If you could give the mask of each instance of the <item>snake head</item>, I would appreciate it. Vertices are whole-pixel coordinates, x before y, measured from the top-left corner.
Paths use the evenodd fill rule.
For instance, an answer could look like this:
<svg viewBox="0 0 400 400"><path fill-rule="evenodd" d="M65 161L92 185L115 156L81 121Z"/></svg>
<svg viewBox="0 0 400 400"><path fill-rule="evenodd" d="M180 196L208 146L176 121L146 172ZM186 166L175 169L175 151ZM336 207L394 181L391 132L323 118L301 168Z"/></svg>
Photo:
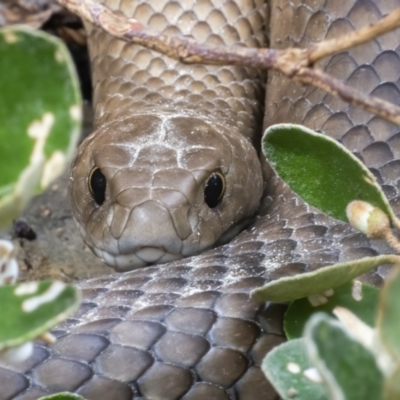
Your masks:
<svg viewBox="0 0 400 400"><path fill-rule="evenodd" d="M81 145L71 168L69 194L70 204L86 244L107 264L120 272L158 263L163 263L192 255L227 240L244 225L257 209L262 193L261 169L256 152L249 141L233 127L220 126L191 116L178 116L173 114L162 117L151 115L139 115L104 125L91 134Z"/></svg>

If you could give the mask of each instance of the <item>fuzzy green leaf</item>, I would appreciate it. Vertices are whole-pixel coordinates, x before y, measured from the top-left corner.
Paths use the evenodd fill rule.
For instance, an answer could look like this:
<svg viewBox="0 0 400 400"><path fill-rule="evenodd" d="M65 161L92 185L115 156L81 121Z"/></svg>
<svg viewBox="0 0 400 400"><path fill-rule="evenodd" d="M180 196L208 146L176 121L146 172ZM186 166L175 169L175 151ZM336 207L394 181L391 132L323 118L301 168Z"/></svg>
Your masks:
<svg viewBox="0 0 400 400"><path fill-rule="evenodd" d="M377 326L378 332L384 345L387 350L394 358L400 367L400 270L398 265L393 270L392 274L390 275L381 291L380 301L378 309Z"/></svg>
<svg viewBox="0 0 400 400"><path fill-rule="evenodd" d="M350 152L346 148L330 137L317 133L300 125L286 124L280 124L269 127L266 131L263 138L263 153L279 176L288 184L290 188L309 204L318 208L327 214L337 219L348 222L345 209L352 200L363 200L381 209L393 220L394 215L386 197L370 171Z"/></svg>
<svg viewBox="0 0 400 400"><path fill-rule="evenodd" d="M0 176L0 226L9 223L18 213L33 194L42 189L69 163L78 140L81 124L81 107L82 103L77 76L70 55L62 41L41 31L35 31L23 26L13 26L0 29L0 167L2 172Z"/></svg>
<svg viewBox="0 0 400 400"><path fill-rule="evenodd" d="M400 366L397 367L397 368L390 376L385 379L384 386L384 400L399 400L400 398Z"/></svg>
<svg viewBox="0 0 400 400"><path fill-rule="evenodd" d="M80 294L74 286L58 281L43 281L41 282L31 282L14 285L0 287L0 350L20 345L25 342L36 338L64 319L69 315L76 310L79 304Z"/></svg>
<svg viewBox="0 0 400 400"><path fill-rule="evenodd" d="M327 388L331 400L363 400L368 399L381 400L383 393L383 376L375 361L373 354L357 341L344 329L342 324L323 313L319 313L312 316L305 329L305 347L311 364L316 367Z"/></svg>
<svg viewBox="0 0 400 400"><path fill-rule="evenodd" d="M263 302L267 301L284 302L292 301L312 295L322 293L329 289L333 289L351 280L372 269L384 264L394 263L399 257L391 255L381 255L374 257L368 257L345 263L341 263L326 267L310 272L278 279L252 291L251 296L257 301Z"/></svg>
<svg viewBox="0 0 400 400"><path fill-rule="evenodd" d="M310 380L304 375L304 371L306 371L311 367L305 352L303 339L297 339L282 344L270 351L264 359L262 365L262 370L275 389L284 400L294 399L299 400L324 400L328 399L327 392L321 385Z"/></svg>
<svg viewBox="0 0 400 400"><path fill-rule="evenodd" d="M334 316L332 312L335 307L340 306L345 308L351 311L360 319L368 325L373 326L375 322L379 296L379 290L367 284L348 282L336 288L333 295L327 298L327 303L320 305L316 307L312 306L307 298L300 299L292 302L285 313L284 322L284 328L286 335L289 340L302 336L306 322L316 312L324 312Z"/></svg>

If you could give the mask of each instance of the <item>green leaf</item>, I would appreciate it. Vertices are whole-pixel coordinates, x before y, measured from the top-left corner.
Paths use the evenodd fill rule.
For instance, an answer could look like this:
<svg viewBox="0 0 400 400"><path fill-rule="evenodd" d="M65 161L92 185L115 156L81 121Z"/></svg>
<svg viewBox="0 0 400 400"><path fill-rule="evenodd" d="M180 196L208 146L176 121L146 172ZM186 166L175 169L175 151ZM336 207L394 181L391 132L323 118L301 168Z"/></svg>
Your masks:
<svg viewBox="0 0 400 400"><path fill-rule="evenodd" d="M378 333L386 349L395 359L398 365L400 366L400 270L398 264L393 270L391 275L388 278L384 286L381 290L379 305L378 309L377 326Z"/></svg>
<svg viewBox="0 0 400 400"><path fill-rule="evenodd" d="M288 302L316 294L322 293L329 289L333 289L380 265L398 262L399 257L394 255L381 255L374 257L367 257L354 261L336 264L307 273L286 277L270 282L262 287L256 289L251 292L252 299L262 302L268 301L283 302Z"/></svg>
<svg viewBox="0 0 400 400"><path fill-rule="evenodd" d="M66 392L63 392L56 394L39 398L38 400L86 400L83 397L72 393Z"/></svg>
<svg viewBox="0 0 400 400"><path fill-rule="evenodd" d="M400 397L400 367L398 367L390 376L385 379L384 386L384 399L387 400L398 400Z"/></svg>
<svg viewBox="0 0 400 400"><path fill-rule="evenodd" d="M332 400L362 400L371 399L378 400L382 399L383 389L383 376L375 361L373 354L357 341L344 329L342 324L323 313L319 313L312 316L305 329L305 346L310 361L318 370L324 382Z"/></svg>
<svg viewBox="0 0 400 400"><path fill-rule="evenodd" d="M262 370L282 399L287 400L291 399L302 400L327 400L328 398L326 390L321 384L313 382L304 375L304 371L310 370L310 364L307 356L305 352L304 343L303 339L296 339L278 346L271 350L264 359L262 365Z"/></svg>
<svg viewBox="0 0 400 400"><path fill-rule="evenodd" d="M350 152L346 148L330 137L317 133L300 125L284 124L270 126L266 131L263 138L263 153L279 176L288 184L290 188L309 204L318 208L332 217L347 222L346 207L352 200L363 200L379 208L387 214L393 222L394 215L384 194L371 172Z"/></svg>
<svg viewBox="0 0 400 400"><path fill-rule="evenodd" d="M29 282L16 285L4 286L0 287L0 350L20 345L25 342L36 338L64 319L69 315L76 310L79 304L80 294L74 286L58 281L44 281L40 282Z"/></svg>
<svg viewBox="0 0 400 400"><path fill-rule="evenodd" d="M375 322L379 296L379 290L367 284L348 282L336 288L333 295L327 298L327 303L314 307L312 306L307 298L300 299L292 302L285 313L284 322L284 328L286 335L289 340L296 338L301 337L303 333L305 324L312 315L317 312L326 312L331 316L335 316L332 312L335 307L340 306L349 310L369 326L373 326Z"/></svg>
<svg viewBox="0 0 400 400"><path fill-rule="evenodd" d="M56 177L69 162L77 143L81 125L81 109L82 103L79 86L72 59L62 41L41 31L35 31L23 26L0 28L0 167L2 172L0 176L0 226L10 222L24 206L32 195L47 185L51 179Z"/></svg>

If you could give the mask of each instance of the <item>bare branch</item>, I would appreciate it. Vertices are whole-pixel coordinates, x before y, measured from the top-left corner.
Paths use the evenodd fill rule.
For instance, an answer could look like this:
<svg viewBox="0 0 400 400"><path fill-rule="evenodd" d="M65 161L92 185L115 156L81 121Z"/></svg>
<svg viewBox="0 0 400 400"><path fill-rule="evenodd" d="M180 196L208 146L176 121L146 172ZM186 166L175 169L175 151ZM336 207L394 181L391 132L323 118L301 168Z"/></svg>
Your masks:
<svg viewBox="0 0 400 400"><path fill-rule="evenodd" d="M399 27L400 27L400 8L398 8L377 22L353 32L345 34L337 38L314 44L314 49L309 54L309 59L310 63L314 63L319 60L330 55L346 50L373 40L373 39Z"/></svg>
<svg viewBox="0 0 400 400"><path fill-rule="evenodd" d="M216 46L196 43L193 39L181 36L173 36L163 35L150 31L137 20L119 15L93 0L56 0L62 5L91 23L105 30L110 34L123 40L149 48L185 63L198 63L216 65L238 65L278 71L295 80L321 88L366 111L400 125L400 107L376 97L366 95L313 67L314 63L322 58L364 43L378 36L388 32L400 26L400 7L376 23L337 38L310 45L304 49L291 48L283 50Z"/></svg>
<svg viewBox="0 0 400 400"><path fill-rule="evenodd" d="M394 104L373 96L367 96L355 89L319 69L303 68L305 69L299 71L293 78L295 80L318 87L332 94L341 98L345 101L355 105L370 113L397 124L400 125L400 108Z"/></svg>

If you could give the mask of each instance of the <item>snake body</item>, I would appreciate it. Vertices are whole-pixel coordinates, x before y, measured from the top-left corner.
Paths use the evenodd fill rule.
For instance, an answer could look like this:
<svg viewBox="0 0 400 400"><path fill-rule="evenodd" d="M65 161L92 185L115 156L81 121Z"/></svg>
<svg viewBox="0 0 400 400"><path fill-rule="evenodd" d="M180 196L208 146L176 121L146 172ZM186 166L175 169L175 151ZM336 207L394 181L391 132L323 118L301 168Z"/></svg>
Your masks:
<svg viewBox="0 0 400 400"><path fill-rule="evenodd" d="M91 400L114 399L216 399L275 399L276 395L262 373L260 367L264 354L281 341L278 306L257 304L248 297L251 290L279 277L308 271L341 261L347 261L389 250L381 243L371 241L345 224L332 219L303 203L276 176L268 180L268 193L251 225L228 243L195 256L122 274L81 282L84 300L78 312L57 328L58 341L51 347L37 344L33 357L22 364L0 367L0 399L36 399L45 394L65 390L79 393ZM93 47L96 114L97 125L112 127L115 122L129 120L128 110L133 108L130 94L135 90L135 99L142 100L150 121L139 126L144 130L160 121L152 113L161 110L176 119L170 107L193 105L187 113L202 126L217 115L222 126L230 110L245 110L241 134L247 135L246 143L254 139L246 133L248 127L256 129L259 118L260 92L258 83L248 85L246 90L225 79L259 79L255 72L238 69L222 68L223 73L210 90L207 86L207 67L191 66L171 77L169 87L143 73L132 71L135 67L126 62L127 54L140 53L145 70L151 71L177 64L158 55L148 56L148 51L119 43L111 55L102 54L108 37L98 32L92 35L102 37ZM268 76L264 124L284 122L300 123L338 139L365 162L378 179L397 214L399 201L400 132L398 127L366 113L330 95L311 87L300 86L275 73ZM399 1L334 0L273 1L269 2L270 16L269 30L271 47L303 46L365 25L378 19L400 5ZM254 28L265 24L258 17L264 13L263 2L249 1L186 1L165 1L137 2L140 12L135 16L144 23L176 27L176 20L167 21L165 16L184 15L186 26L200 26L199 32L212 32L223 24L238 43L242 31L250 31L248 45L265 44L265 37ZM361 90L400 104L399 79L400 75L399 36L393 32L362 46L324 61L320 66L330 73ZM124 74L150 80L147 89L136 88L118 77ZM108 6L129 14L132 1L109 1ZM381 268L369 279L378 284L385 269ZM113 76L109 89L104 89L102 75ZM195 118L195 110L200 110L202 120ZM246 92L250 100L240 102ZM123 162L124 152L116 158ZM232 27L238 24L237 33Z"/></svg>

